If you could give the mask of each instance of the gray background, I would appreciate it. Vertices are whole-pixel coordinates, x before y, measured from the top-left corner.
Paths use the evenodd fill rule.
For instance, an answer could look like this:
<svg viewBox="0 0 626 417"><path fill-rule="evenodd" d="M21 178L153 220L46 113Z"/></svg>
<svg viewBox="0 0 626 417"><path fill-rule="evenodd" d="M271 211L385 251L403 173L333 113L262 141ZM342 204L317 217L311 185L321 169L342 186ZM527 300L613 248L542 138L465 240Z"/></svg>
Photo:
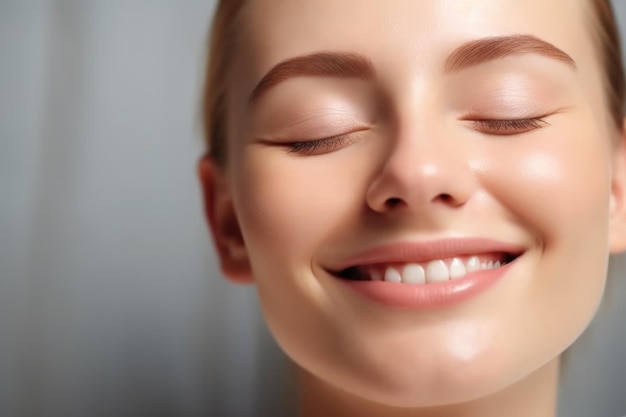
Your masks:
<svg viewBox="0 0 626 417"><path fill-rule="evenodd" d="M233 287L220 278L202 214L194 170L201 149L198 107L207 29L213 7L213 1L120 0L82 1L0 1L0 416L108 416L229 416L282 415L283 391L290 391L284 360L263 327L252 287ZM626 412L626 260L613 258L611 283L603 309L592 327L568 355L562 397L562 415L575 417L618 417ZM626 28L626 0L615 1L620 20Z"/></svg>

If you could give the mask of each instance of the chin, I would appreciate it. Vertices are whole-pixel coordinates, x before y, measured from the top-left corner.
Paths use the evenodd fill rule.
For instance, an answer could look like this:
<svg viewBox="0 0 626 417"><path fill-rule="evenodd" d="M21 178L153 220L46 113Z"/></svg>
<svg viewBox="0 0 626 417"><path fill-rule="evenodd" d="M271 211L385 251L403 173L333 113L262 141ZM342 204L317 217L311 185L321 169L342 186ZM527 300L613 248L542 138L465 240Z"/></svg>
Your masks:
<svg viewBox="0 0 626 417"><path fill-rule="evenodd" d="M403 408L425 408L457 405L491 397L497 397L521 384L532 384L542 379L538 377L551 370L550 364L558 364L558 352L554 357L534 354L524 358L519 353L492 350L483 352L477 357L465 360L444 355L435 349L420 356L415 354L415 350L396 350L394 355L373 354L366 348L359 351L343 352L330 360L318 357L311 361L301 357L296 359L309 370L315 370L318 379L358 401L365 401L384 406Z"/></svg>
<svg viewBox="0 0 626 417"><path fill-rule="evenodd" d="M521 372L500 368L494 360L489 363L480 363L466 364L460 367L452 364L448 366L442 365L437 367L423 364L408 366L394 373L380 374L379 377L357 378L344 388L353 394L380 404L397 407L408 408L422 408L457 404L469 402L492 395L506 388L524 376Z"/></svg>

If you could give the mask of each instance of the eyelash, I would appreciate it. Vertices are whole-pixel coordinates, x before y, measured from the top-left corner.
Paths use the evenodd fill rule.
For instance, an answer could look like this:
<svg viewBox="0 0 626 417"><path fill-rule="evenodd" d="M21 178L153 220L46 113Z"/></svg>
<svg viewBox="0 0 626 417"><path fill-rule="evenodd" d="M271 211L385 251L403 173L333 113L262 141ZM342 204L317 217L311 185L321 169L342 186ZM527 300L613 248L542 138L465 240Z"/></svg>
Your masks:
<svg viewBox="0 0 626 417"><path fill-rule="evenodd" d="M311 140L294 142L287 144L287 149L288 153L295 153L305 155L318 155L331 152L349 144L356 142L356 138L353 137L352 134L344 134L326 138Z"/></svg>
<svg viewBox="0 0 626 417"><path fill-rule="evenodd" d="M475 127L475 130L485 134L492 135L509 136L524 133L550 125L546 121L541 118L528 118L526 119L481 119L471 120ZM357 141L351 134L344 134L326 138L294 142L286 144L288 153L294 153L304 155L319 155L331 152Z"/></svg>
<svg viewBox="0 0 626 417"><path fill-rule="evenodd" d="M514 119L481 119L471 120L475 127L475 130L490 135L496 135L507 136L525 133L537 129L550 125L544 119L540 118Z"/></svg>

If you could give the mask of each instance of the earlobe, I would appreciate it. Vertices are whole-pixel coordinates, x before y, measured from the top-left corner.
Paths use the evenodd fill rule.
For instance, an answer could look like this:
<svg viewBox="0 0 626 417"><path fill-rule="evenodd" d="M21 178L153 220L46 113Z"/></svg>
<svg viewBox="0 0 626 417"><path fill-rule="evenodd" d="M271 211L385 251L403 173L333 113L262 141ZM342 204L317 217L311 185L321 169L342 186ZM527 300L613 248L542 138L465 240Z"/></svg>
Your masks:
<svg viewBox="0 0 626 417"><path fill-rule="evenodd" d="M210 229L220 262L222 272L230 281L241 284L247 284L252 282L252 275L247 251L234 206L231 191L226 174L209 156L205 156L198 162L198 175L203 195L205 215Z"/></svg>
<svg viewBox="0 0 626 417"><path fill-rule="evenodd" d="M626 251L626 119L619 137L619 143L617 143L614 149L612 176L610 210L610 233L609 248L611 253L617 253Z"/></svg>

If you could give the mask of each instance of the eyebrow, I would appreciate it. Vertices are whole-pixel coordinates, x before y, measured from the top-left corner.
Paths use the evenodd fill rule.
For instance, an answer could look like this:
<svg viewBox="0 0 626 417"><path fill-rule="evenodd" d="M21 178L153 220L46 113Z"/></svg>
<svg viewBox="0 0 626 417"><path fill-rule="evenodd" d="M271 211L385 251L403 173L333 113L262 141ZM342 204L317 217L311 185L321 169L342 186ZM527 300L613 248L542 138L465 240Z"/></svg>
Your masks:
<svg viewBox="0 0 626 417"><path fill-rule="evenodd" d="M343 52L322 52L288 59L274 66L261 80L254 89L249 100L251 103L259 99L260 96L276 85L291 78L303 76L330 77L353 79L373 80L376 76L376 72L373 65L369 59L357 53Z"/></svg>
<svg viewBox="0 0 626 417"><path fill-rule="evenodd" d="M447 59L444 67L446 72L455 72L487 62L515 55L536 54L562 62L576 70L576 63L570 55L552 44L531 35L512 35L506 36L484 38L468 42L455 49Z"/></svg>
<svg viewBox="0 0 626 417"><path fill-rule="evenodd" d="M308 76L319 77L330 77L352 79L373 80L376 76L375 67L367 57L354 52L319 52L288 59L279 63L270 69L262 78L253 90L248 101L252 104L273 87L291 78ZM491 61L515 55L536 54L562 62L576 70L576 62L565 52L552 44L531 35L512 35L506 36L484 38L464 43L453 51L445 61L444 72L456 72Z"/></svg>

